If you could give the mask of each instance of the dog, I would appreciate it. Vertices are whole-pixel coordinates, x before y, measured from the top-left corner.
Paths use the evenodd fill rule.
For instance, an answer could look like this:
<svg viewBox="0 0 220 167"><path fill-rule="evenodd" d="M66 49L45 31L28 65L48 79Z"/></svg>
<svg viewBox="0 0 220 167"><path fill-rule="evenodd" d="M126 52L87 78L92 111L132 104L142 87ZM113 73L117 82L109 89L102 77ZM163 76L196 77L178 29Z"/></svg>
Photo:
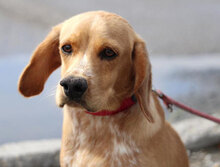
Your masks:
<svg viewBox="0 0 220 167"><path fill-rule="evenodd" d="M63 120L62 141L60 155L60 163L61 167L170 167L188 167L189 165L185 148L178 135L173 129L170 124L165 121L164 112L157 98L157 96L152 90L152 78L151 67L145 43L141 38L133 29L126 20L115 14L103 11L93 11L80 14L73 17L54 27L42 43L35 50L29 63L24 70L19 78L18 89L23 96L28 97L36 95L42 92L45 83L51 73L61 66L61 80L57 87L56 96L56 102L58 106L63 107Z"/></svg>

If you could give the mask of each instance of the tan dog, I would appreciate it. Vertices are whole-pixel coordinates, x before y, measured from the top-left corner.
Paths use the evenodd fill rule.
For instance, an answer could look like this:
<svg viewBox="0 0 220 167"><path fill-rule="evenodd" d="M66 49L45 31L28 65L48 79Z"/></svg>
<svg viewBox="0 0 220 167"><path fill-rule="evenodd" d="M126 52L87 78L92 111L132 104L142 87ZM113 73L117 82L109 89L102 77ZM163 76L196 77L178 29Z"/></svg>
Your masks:
<svg viewBox="0 0 220 167"><path fill-rule="evenodd" d="M188 161L185 149L178 135L165 120L163 110L160 105L156 96L151 90L151 68L144 42L133 30L126 20L117 15L101 11L80 14L54 27L47 37L36 49L28 65L22 74L19 81L19 90L24 96L29 97L39 94L43 89L45 82L51 73L61 65L62 80L58 86L56 99L57 103L60 107L64 107L64 113L62 143L60 158L60 162L62 167L72 166L77 167L188 167ZM138 102L114 115L98 116L87 114L90 112L98 112L102 110L112 111L117 110L125 99L133 96L134 94Z"/></svg>

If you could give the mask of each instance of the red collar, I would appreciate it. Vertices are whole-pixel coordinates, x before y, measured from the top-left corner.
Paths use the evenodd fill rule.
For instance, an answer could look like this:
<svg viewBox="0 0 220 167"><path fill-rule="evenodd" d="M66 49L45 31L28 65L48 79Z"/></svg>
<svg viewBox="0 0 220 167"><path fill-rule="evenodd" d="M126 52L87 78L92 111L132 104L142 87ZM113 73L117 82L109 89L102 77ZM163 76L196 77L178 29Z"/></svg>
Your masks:
<svg viewBox="0 0 220 167"><path fill-rule="evenodd" d="M131 96L133 97L127 98L123 101L121 105L118 109L113 111L103 110L97 112L93 112L85 111L88 115L89 114L97 116L108 116L116 114L125 110L129 108L136 103L136 101L135 96Z"/></svg>

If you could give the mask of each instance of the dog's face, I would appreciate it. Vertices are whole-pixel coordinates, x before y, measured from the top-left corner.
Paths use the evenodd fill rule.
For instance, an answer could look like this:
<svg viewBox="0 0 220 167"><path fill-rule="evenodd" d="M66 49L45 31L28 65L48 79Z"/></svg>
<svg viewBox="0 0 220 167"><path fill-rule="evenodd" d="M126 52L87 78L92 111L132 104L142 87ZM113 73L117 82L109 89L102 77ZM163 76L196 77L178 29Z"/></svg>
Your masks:
<svg viewBox="0 0 220 167"><path fill-rule="evenodd" d="M145 97L151 87L150 69L150 65L144 43L136 34L127 22L121 17L111 13L103 12L90 12L78 15L66 21L55 27L47 37L38 47L35 51L29 64L24 71L20 78L19 85L20 92L25 96L29 97L40 93L43 89L45 81L54 70L61 65L61 81L57 89L56 99L59 106L67 105L76 106L81 106L89 111L94 112L101 110L114 110L118 108L124 98L130 97L134 94L136 95L139 103L141 103L141 108L146 110L145 103L147 103Z"/></svg>
<svg viewBox="0 0 220 167"><path fill-rule="evenodd" d="M94 14L83 14L75 17L69 20L64 24L60 33L60 52L62 63L62 80L64 80L64 87L58 86L57 96L57 100L61 106L66 103L70 104L79 103L84 107L90 111L96 111L103 109L113 110L117 108L125 97L131 96L132 90L134 83L134 75L132 72L132 52L134 41L134 37L132 31L127 22L118 17L119 16L98 14L92 13ZM65 89L72 89L72 92L68 93ZM78 87L79 91L74 87Z"/></svg>

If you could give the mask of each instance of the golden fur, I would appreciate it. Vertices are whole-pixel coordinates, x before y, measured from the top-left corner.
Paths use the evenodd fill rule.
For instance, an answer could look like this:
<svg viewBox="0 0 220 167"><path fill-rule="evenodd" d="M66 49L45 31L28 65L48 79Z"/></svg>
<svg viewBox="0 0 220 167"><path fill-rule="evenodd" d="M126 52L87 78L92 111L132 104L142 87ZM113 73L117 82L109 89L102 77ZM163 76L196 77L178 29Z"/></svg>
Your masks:
<svg viewBox="0 0 220 167"><path fill-rule="evenodd" d="M62 143L60 157L60 161L61 167L67 167L71 166L82 167L182 167L188 167L188 161L185 149L178 135L165 120L163 110L160 105L156 96L152 91L151 68L144 42L133 30L126 20L117 15L111 13L99 11L80 14L73 17L54 27L44 41L37 47L29 63L21 75L19 82L19 90L24 96L28 97L39 94L43 90L44 84L51 73L61 65L61 79L70 76L79 76L85 78L88 83L88 88L82 99L83 103L79 104L69 100L65 95L62 87L58 84L56 97L57 105L64 108ZM87 110L95 112L101 110L116 110L124 99L133 95L134 93L138 102L130 108L113 116L106 116L100 117L87 114L83 110ZM99 54L102 49L107 47L112 49L119 55L114 59L109 61L100 59ZM66 44L70 44L74 52L70 55L66 55L61 52L61 47Z"/></svg>

